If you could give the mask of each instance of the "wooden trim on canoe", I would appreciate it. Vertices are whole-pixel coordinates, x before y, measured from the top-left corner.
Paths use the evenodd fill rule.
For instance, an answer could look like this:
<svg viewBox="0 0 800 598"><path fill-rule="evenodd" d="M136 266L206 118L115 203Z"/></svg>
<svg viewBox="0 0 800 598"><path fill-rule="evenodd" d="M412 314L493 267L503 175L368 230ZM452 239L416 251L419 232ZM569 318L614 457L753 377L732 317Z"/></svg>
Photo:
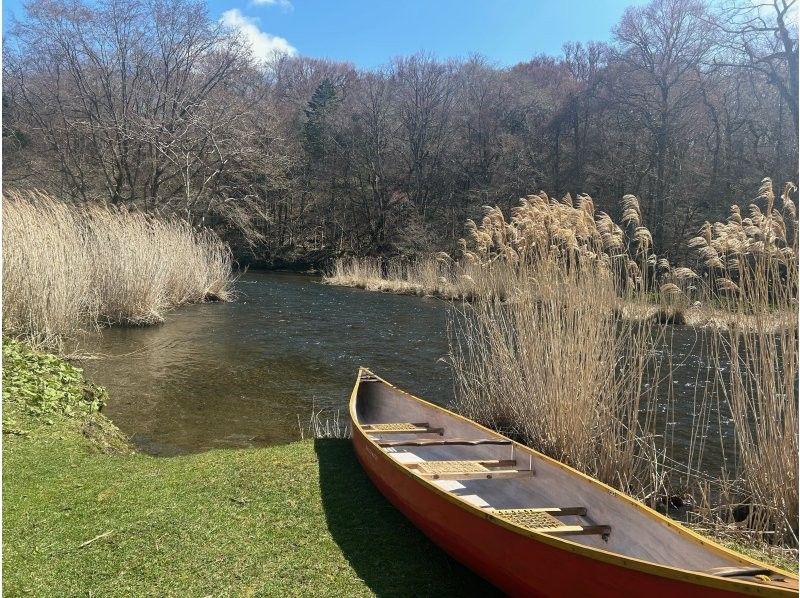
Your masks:
<svg viewBox="0 0 800 598"><path fill-rule="evenodd" d="M531 477L534 473L529 470L491 470L484 472L459 472L437 473L418 473L419 477L426 479L437 480L458 480L493 479Z"/></svg>
<svg viewBox="0 0 800 598"><path fill-rule="evenodd" d="M473 446L482 445L513 445L512 441L508 440L492 439L477 439L473 440L453 438L454 439L429 439L411 440L389 441L378 441L376 444L381 447L392 447L415 446L419 447L428 446L435 446L440 445L444 446L455 445Z"/></svg>
<svg viewBox="0 0 800 598"><path fill-rule="evenodd" d="M629 496L583 473L463 416L413 395L393 385L364 367L360 367L356 382L350 395L349 410L351 420L356 427L352 434L358 433L381 454L385 455L386 464L405 475L414 477L426 485L427 490L471 513L516 533L569 552L591 559L660 577L689 582L696 585L758 596L770 591L777 585L743 579L735 581L733 585L730 577L722 577L709 572L689 570L622 555L600 548L589 547L564 538L529 530L506 521L494 515L491 510L479 508L458 496L444 490L424 479L404 465L390 458L359 420L356 410L356 405L361 382L381 383L411 399L443 414L474 426L487 434L503 440L512 445L531 452L535 457L603 489L611 495L617 497L632 507L650 516L655 521L670 526L678 533L728 557L741 562L743 566L751 566L767 569L773 573L797 581L797 576L779 568L770 566L730 550L664 516ZM786 586L779 588L785 592Z"/></svg>

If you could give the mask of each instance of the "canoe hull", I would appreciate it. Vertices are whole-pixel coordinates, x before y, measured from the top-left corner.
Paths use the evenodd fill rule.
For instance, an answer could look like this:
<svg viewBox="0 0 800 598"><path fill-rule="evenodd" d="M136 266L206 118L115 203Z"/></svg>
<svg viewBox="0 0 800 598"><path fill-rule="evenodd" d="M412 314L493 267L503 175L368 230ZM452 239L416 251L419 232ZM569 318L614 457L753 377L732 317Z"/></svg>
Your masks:
<svg viewBox="0 0 800 598"><path fill-rule="evenodd" d="M447 500L396 465L372 444L358 427L353 425L353 443L356 455L365 471L384 496L434 542L460 562L508 594L514 596L646 596L650 598L682 596L731 597L736 593L618 566L555 547L497 525Z"/></svg>

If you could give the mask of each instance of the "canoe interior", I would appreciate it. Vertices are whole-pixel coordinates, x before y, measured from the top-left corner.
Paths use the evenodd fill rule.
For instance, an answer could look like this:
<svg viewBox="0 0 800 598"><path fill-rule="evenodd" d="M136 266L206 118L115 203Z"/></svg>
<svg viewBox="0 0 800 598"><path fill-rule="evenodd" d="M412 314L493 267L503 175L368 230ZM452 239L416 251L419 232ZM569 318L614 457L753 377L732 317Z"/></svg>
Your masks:
<svg viewBox="0 0 800 598"><path fill-rule="evenodd" d="M531 464L535 474L528 477L458 480L429 480L433 484L481 509L503 509L569 507L586 507L586 516L573 515L558 517L564 525L596 526L609 525L612 530L605 540L600 534L570 535L568 541L667 566L696 571L706 571L721 567L752 567L753 563L701 542L648 511L636 507L603 486L539 457L534 452L517 445L501 445L480 444L471 445L392 446L382 449L393 459L404 464L426 461L460 460L471 461L503 461L516 460L516 469L528 469ZM407 423L426 423L435 428L443 428L442 434L412 432L372 433L371 437L382 442L459 439L502 439L496 435L476 425L429 406L383 382L366 377L360 384L356 400L355 414L360 425L369 427L374 424Z"/></svg>

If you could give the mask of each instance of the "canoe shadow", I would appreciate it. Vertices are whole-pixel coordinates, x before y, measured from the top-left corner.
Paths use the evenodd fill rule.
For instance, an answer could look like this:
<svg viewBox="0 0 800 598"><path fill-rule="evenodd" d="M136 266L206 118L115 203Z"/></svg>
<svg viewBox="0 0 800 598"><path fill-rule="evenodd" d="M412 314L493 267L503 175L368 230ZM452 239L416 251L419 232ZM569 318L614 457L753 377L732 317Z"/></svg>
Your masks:
<svg viewBox="0 0 800 598"><path fill-rule="evenodd" d="M498 596L502 595L485 581L461 565L432 543L381 495L364 472L356 458L349 440L333 439L316 439L314 445L318 460L321 495L329 531L354 570L377 596Z"/></svg>

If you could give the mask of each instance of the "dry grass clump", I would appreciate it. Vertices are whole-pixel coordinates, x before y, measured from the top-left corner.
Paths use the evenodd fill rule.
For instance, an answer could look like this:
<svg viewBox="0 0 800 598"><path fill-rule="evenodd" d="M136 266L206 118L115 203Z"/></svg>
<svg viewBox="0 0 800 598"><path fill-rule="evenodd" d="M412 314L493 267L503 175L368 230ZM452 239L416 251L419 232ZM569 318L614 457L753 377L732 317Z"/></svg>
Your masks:
<svg viewBox="0 0 800 598"><path fill-rule="evenodd" d="M643 290L650 280L649 273L657 260L651 252L652 238L648 230L642 226L638 199L630 194L624 197L624 227L615 223L606 212L596 212L593 201L589 195L579 195L576 201L568 194L558 202L542 192L520 199L520 205L512 210L511 219L507 221L498 207L484 207L485 215L479 225L472 221L467 222L468 236L460 242L462 254L466 262L487 268L499 263L518 265L536 264L551 259L553 253L578 257L577 263L583 268L599 266L612 273L616 290L629 293L631 289Z"/></svg>
<svg viewBox="0 0 800 598"><path fill-rule="evenodd" d="M339 410L330 412L314 407L305 430L298 415L298 425L301 441L307 437L315 439L350 439L352 434L349 419L341 414Z"/></svg>
<svg viewBox="0 0 800 598"><path fill-rule="evenodd" d="M798 535L798 387L798 330L797 297L798 280L796 211L790 196L795 187L787 183L782 194L783 211L777 211L771 180L764 179L758 196L767 206L763 213L756 204L750 206L750 218L742 218L735 205L727 222L705 227L706 234L692 241L712 272L717 291L729 311L756 324L749 327L733 325L726 331L717 330L712 335L711 350L716 373L712 392L727 405L736 435L736 470L733 475L743 486L739 499L747 505L747 524L749 528L767 532L775 542L797 545ZM774 327L775 317L780 318L780 326Z"/></svg>
<svg viewBox="0 0 800 598"><path fill-rule="evenodd" d="M513 271L516 279L512 302L496 302L497 293L484 293L453 322L452 343L458 407L470 416L515 435L544 452L641 498L662 496L676 480L705 504L703 525L729 526L736 519L738 528L779 545L798 545L797 295L797 222L788 184L783 191L783 211L777 211L770 181L765 179L759 192L767 210L751 205L749 219L742 219L736 207L727 223L706 224L703 235L692 241L705 263L703 278L690 268L674 266L650 253L650 235L641 225L636 198L625 197L625 222L631 235L603 214L593 215L589 200L553 202L540 195L526 198L507 223L498 209L490 209L480 225L468 224L470 236L462 246L467 263ZM722 324L708 331L710 374L700 385L688 462L675 462L666 415L675 408L669 390L660 397L642 382L662 380L671 387L674 365L668 353L660 362L650 357L667 320L658 314L666 306L680 313L703 309L689 304L700 296L723 312ZM731 456L715 480L703 471L703 445L721 440L725 426L734 430L735 444L725 450ZM658 286L661 307L639 300ZM621 309L628 315L615 322L610 314Z"/></svg>
<svg viewBox="0 0 800 598"><path fill-rule="evenodd" d="M798 447L797 327L782 329L778 334L768 331L745 332L741 331L719 332L714 334L712 349L717 368L713 391L728 408L736 439L735 464L729 475L739 481L741 489L735 496L736 501L746 505L746 526L751 529L766 532L775 543L798 545L798 451ZM728 362L731 366L726 370L722 366Z"/></svg>
<svg viewBox="0 0 800 598"><path fill-rule="evenodd" d="M334 285L358 288L375 291L414 295L433 295L438 285L438 280L434 280L432 285L426 274L431 270L435 270L436 260L426 260L422 269L410 268L405 260L398 260L375 258L351 258L336 260L330 273L323 278L323 282Z"/></svg>
<svg viewBox="0 0 800 598"><path fill-rule="evenodd" d="M640 469L648 463L637 459L638 441L648 435L638 417L647 399L641 384L650 361L655 336L650 324L641 325L632 321L617 322L612 312L617 296L610 271L592 267L571 257L519 268L515 302L480 297L454 318L451 328L451 347L458 409L468 416L520 439L537 449L613 485L643 494L653 477Z"/></svg>
<svg viewBox="0 0 800 598"><path fill-rule="evenodd" d="M499 208L486 208L482 223L467 222L468 237L460 243L465 265L494 273L493 279L476 296L471 306L456 317L451 328L452 363L455 371L457 407L469 416L509 433L541 451L613 485L628 490L656 478L638 470L647 462L636 458L639 440L646 435L638 420L643 394L641 387L654 339L649 322L641 325L629 318L619 322L615 316L620 296L630 297L645 284L644 270L650 265L650 237L638 225L638 202L631 196L625 200L631 223L631 238L604 213L596 213L590 196L580 195L575 204L569 195L557 203L542 193L523 198L508 222Z"/></svg>
<svg viewBox="0 0 800 598"><path fill-rule="evenodd" d="M357 258L337 259L329 273L323 277L323 282L329 284L397 294L438 297L444 299L468 299L477 292L476 280L466 274L467 269L456 263L447 254L443 253L436 256L411 260L403 257L391 258ZM482 276L477 279L483 281Z"/></svg>
<svg viewBox="0 0 800 598"><path fill-rule="evenodd" d="M781 210L777 208L771 179L763 179L756 201L763 201L763 209L755 203L749 205L749 217L742 218L742 209L734 204L727 222L705 223L698 236L689 241L689 246L695 249L703 279L698 296L704 302L692 314L692 324L709 326L718 329L755 332L768 331L779 333L785 329L797 328L797 298L798 282L797 242L798 226L797 213L791 195L797 188L791 183L786 183L780 198ZM709 304L717 307L709 310Z"/></svg>
<svg viewBox="0 0 800 598"><path fill-rule="evenodd" d="M5 191L3 197L3 307L5 332L39 344L60 348L62 341L83 329L115 324L136 325L152 324L162 321L164 312L182 304L207 300L228 300L231 294L232 262L230 251L212 232L195 229L183 221L154 219L145 214L97 205L81 205L64 203L44 193Z"/></svg>

